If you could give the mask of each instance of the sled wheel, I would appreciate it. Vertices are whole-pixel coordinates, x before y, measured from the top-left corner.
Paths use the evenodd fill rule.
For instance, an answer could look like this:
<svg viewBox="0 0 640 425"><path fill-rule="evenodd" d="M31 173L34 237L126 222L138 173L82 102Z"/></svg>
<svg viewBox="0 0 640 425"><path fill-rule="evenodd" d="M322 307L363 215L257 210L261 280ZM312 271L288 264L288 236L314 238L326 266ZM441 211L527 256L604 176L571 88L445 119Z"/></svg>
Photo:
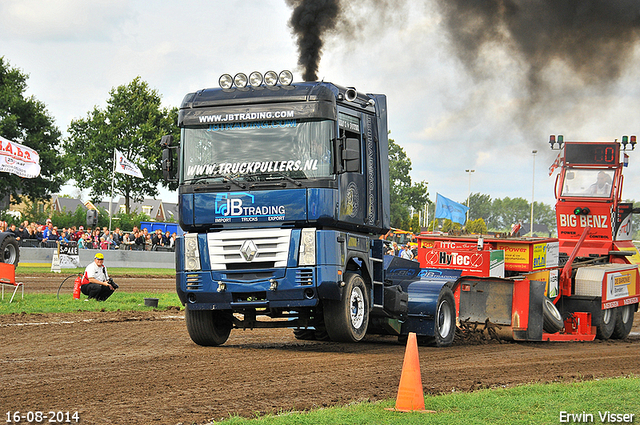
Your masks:
<svg viewBox="0 0 640 425"><path fill-rule="evenodd" d="M618 317L617 315L615 326L611 338L618 339L624 339L628 336L631 331L634 319L635 305L627 305L625 306L617 307L616 309Z"/></svg>
<svg viewBox="0 0 640 425"><path fill-rule="evenodd" d="M192 340L197 344L203 346L216 346L224 344L227 340L230 334L232 327L232 316L230 311L194 310L187 308L185 312L185 318L187 329Z"/></svg>
<svg viewBox="0 0 640 425"><path fill-rule="evenodd" d="M616 326L616 317L617 315L615 309L607 309L601 311L599 319L597 319L595 325L597 330L596 334L596 338L603 340L606 340L610 338Z"/></svg>
<svg viewBox="0 0 640 425"><path fill-rule="evenodd" d="M545 297L543 303L543 328L545 332L551 334L559 332L564 326L561 314L551 300Z"/></svg>
<svg viewBox="0 0 640 425"><path fill-rule="evenodd" d="M328 336L334 341L349 342L357 342L363 339L367 330L369 318L369 306L367 295L366 287L361 276L354 273L348 273L345 277L345 285L342 300L338 301L327 301L324 307L324 320Z"/></svg>
<svg viewBox="0 0 640 425"><path fill-rule="evenodd" d="M9 236L4 238L0 244L0 262L14 265L14 267L17 267L19 260L19 246L17 241L13 237Z"/></svg>

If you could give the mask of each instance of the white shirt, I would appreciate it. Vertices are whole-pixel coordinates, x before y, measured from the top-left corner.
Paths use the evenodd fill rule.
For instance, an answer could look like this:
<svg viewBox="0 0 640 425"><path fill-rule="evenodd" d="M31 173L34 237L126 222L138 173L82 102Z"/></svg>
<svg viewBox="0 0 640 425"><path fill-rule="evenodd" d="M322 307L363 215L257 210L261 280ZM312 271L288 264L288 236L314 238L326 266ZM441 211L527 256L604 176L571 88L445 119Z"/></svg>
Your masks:
<svg viewBox="0 0 640 425"><path fill-rule="evenodd" d="M94 261L87 266L85 270L85 276L88 278L94 278L102 282L106 282L109 279L106 268L105 266L99 267Z"/></svg>

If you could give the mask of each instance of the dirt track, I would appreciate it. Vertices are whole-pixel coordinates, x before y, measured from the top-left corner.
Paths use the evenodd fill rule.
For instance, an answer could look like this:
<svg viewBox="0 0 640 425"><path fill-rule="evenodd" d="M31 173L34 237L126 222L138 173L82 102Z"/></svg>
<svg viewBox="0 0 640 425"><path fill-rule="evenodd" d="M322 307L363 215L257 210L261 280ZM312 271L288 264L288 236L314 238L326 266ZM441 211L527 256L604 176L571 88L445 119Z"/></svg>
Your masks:
<svg viewBox="0 0 640 425"><path fill-rule="evenodd" d="M201 424L227 417L230 413L244 415L294 409L301 410L365 400L396 398L405 348L392 337L369 337L361 344L296 341L290 329L233 331L226 345L215 348L200 347L191 342L185 328L183 312L175 308L163 311L0 316L0 396L2 411L78 411L84 424ZM585 343L492 343L481 345L458 345L445 349L419 347L424 393L436 394L537 382L566 381L640 374L640 315L636 315L632 336L628 340ZM47 281L39 276L26 287L25 297L32 291L56 291L61 279ZM144 279L148 291L173 291L173 279Z"/></svg>

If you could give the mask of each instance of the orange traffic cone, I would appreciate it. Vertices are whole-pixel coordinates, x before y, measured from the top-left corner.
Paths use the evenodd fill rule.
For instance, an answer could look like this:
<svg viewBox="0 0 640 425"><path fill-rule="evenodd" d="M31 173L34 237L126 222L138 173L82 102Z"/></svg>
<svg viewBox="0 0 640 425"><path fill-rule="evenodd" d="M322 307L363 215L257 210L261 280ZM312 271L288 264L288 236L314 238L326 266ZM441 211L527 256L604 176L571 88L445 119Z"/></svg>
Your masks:
<svg viewBox="0 0 640 425"><path fill-rule="evenodd" d="M386 409L397 411L406 412L415 411L436 413L433 411L425 411L424 397L420 369L417 342L417 338L415 333L409 333L407 343L400 382L396 401L396 405L394 409Z"/></svg>

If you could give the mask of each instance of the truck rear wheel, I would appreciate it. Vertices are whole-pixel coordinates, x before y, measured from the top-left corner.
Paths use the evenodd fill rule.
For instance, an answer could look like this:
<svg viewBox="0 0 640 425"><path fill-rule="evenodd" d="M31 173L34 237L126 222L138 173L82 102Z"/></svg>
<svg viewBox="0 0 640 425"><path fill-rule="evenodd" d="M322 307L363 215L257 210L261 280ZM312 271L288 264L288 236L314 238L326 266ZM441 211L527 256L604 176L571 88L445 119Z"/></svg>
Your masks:
<svg viewBox="0 0 640 425"><path fill-rule="evenodd" d="M342 300L338 301L326 301L324 307L324 320L327 332L331 340L345 342L357 342L363 339L367 332L369 317L369 305L366 287L361 276L354 273L349 273L345 275L345 285Z"/></svg>
<svg viewBox="0 0 640 425"><path fill-rule="evenodd" d="M19 260L19 245L15 238L11 236L6 236L0 243L0 262L14 265L14 267L17 267Z"/></svg>
<svg viewBox="0 0 640 425"><path fill-rule="evenodd" d="M187 308L185 312L185 318L187 329L192 340L197 344L203 346L216 346L224 344L227 340L230 334L232 327L232 316L230 311L194 310Z"/></svg>
<svg viewBox="0 0 640 425"><path fill-rule="evenodd" d="M635 305L627 305L625 306L615 308L617 315L615 326L611 337L615 339L624 339L628 336L631 331L634 319Z"/></svg>
<svg viewBox="0 0 640 425"><path fill-rule="evenodd" d="M548 333L552 334L560 331L564 326L561 315L555 306L552 301L545 297L543 303L543 330Z"/></svg>
<svg viewBox="0 0 640 425"><path fill-rule="evenodd" d="M616 326L616 317L617 315L614 309L601 310L600 315L595 324L597 332L596 333L596 338L603 340L606 340L610 338Z"/></svg>

